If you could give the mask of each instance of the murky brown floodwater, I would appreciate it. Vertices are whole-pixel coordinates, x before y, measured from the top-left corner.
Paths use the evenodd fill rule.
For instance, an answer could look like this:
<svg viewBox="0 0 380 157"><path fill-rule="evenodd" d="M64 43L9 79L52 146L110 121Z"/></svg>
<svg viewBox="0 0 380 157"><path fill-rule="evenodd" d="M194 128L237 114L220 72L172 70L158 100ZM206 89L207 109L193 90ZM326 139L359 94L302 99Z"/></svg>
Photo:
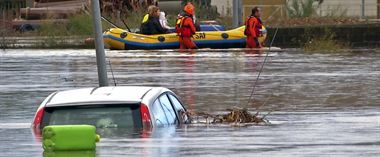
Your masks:
<svg viewBox="0 0 380 157"><path fill-rule="evenodd" d="M258 84L254 98L259 103L266 103L261 109L264 113L274 110L268 118L273 124L266 126L234 127L223 125L170 127L154 129L149 138L141 138L133 132L120 130L116 131L102 130L103 138L97 145L97 152L87 152L76 156L204 156L354 156L380 156L380 53L371 51L351 52L332 54L307 54L293 50L286 50L282 52L271 52ZM248 98L264 57L245 53L240 50L201 50L193 54L162 51L109 51L107 55L111 61L115 77L118 85L131 85L164 86L170 88L180 96L190 110L218 113L233 106L252 107L247 105ZM0 50L0 156L43 156L42 144L36 140L29 127L39 103L52 91L83 87L97 86L97 72L95 62L94 50L20 50ZM44 154L48 156L61 155L63 154ZM112 77L109 72L110 83Z"/></svg>

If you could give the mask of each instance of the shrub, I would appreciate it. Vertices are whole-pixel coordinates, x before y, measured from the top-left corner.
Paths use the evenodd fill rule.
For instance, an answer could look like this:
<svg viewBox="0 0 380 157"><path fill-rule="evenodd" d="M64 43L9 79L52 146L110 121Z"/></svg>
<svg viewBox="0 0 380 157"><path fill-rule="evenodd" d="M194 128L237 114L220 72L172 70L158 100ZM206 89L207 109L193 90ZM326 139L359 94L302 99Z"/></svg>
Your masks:
<svg viewBox="0 0 380 157"><path fill-rule="evenodd" d="M306 43L304 43L303 47L304 51L309 52L336 52L338 51L349 47L349 44L347 43L336 40L336 35L331 29L325 28L321 32L317 33L307 30L305 31Z"/></svg>
<svg viewBox="0 0 380 157"><path fill-rule="evenodd" d="M310 17L316 13L316 7L313 5L315 0L291 0L290 2L289 0L290 6L288 3L287 8L287 10L289 17L294 18L299 18Z"/></svg>

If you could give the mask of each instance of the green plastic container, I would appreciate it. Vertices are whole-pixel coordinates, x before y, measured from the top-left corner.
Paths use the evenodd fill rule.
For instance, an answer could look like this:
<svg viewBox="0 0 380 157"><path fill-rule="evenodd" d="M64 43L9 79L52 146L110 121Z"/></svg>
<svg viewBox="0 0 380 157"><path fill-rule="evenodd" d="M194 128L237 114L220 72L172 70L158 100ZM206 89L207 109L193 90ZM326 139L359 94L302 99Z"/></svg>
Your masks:
<svg viewBox="0 0 380 157"><path fill-rule="evenodd" d="M95 150L96 146L95 143L99 141L100 137L96 133L96 127L89 125L52 125L44 127L42 135L43 137L43 149L46 151L62 151L91 150Z"/></svg>
<svg viewBox="0 0 380 157"><path fill-rule="evenodd" d="M43 153L43 157L96 157L96 151L94 150L87 150L85 151L44 151Z"/></svg>

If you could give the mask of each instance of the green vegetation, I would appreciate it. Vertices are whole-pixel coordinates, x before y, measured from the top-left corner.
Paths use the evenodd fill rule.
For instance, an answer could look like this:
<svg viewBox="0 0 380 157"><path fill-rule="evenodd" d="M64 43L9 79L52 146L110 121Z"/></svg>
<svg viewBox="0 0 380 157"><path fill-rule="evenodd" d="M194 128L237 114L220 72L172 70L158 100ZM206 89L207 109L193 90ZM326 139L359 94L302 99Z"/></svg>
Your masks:
<svg viewBox="0 0 380 157"><path fill-rule="evenodd" d="M210 6L210 2L204 3L205 2L199 3L198 1L190 0L194 4L195 8L195 14L197 17L197 21L208 20L216 20L220 22L225 21L224 18L219 18L218 19L219 15L217 12L216 7ZM123 15L120 18L125 21L126 24L131 28L139 28L141 24L142 19L146 12L145 10L139 10L141 11L127 12ZM167 18L168 20L169 26L174 27L177 19L177 14L167 14ZM115 23L124 28L124 24L120 21L120 19L112 19L112 21L116 21ZM183 5L184 4L188 1L183 1ZM180 11L179 9L178 14Z"/></svg>
<svg viewBox="0 0 380 157"><path fill-rule="evenodd" d="M92 21L90 16L85 14L79 14L69 18L67 22L48 22L42 25L41 26L38 30L38 34L42 36L47 36L51 37L60 36L68 36L72 35L81 36L88 36L93 34L93 30Z"/></svg>
<svg viewBox="0 0 380 157"><path fill-rule="evenodd" d="M59 23L47 22L43 24L42 24L40 28L38 30L38 34L42 36L63 36L68 35L67 25L64 23Z"/></svg>
<svg viewBox="0 0 380 157"><path fill-rule="evenodd" d="M49 22L42 25L38 31L38 35L43 36L55 37L58 36L69 36L73 35L80 36L88 36L93 35L93 28L92 23L91 16L86 14L78 14L68 19L68 22L58 23ZM105 17L117 26L123 29L127 29L123 22L124 21L132 30L140 27L142 19L147 12L143 9L136 11L126 11L118 16L110 15ZM216 20L228 25L231 22L226 22L225 18L221 18L217 19L218 15L216 8L211 6L210 3L212 1L203 1L191 0L194 4L198 21L205 20ZM174 27L177 18L177 14L173 15L168 14L167 17L170 26ZM103 20L103 30L113 27L109 23ZM183 3L188 1L184 0ZM227 19L230 20L230 18Z"/></svg>
<svg viewBox="0 0 380 157"><path fill-rule="evenodd" d="M291 40L308 52L335 51L346 48L350 46L347 42L343 42L336 40L336 34L330 29L320 29L321 25L354 24L363 23L356 18L342 18L346 13L347 9L337 6L339 7L327 8L332 11L326 13L323 18L316 16L316 10L318 6L314 0L289 0L287 7L287 10L291 18L281 18L275 22L271 21L266 21L265 24L272 26L295 27L293 26L310 27L320 27L311 29L306 28L304 36L300 34L293 38ZM0 32L3 37L8 36L40 36L43 41L40 43L38 41L40 47L53 47L57 48L66 46L71 47L73 46L73 39L83 43L86 38L93 36L93 23L90 15L83 13L72 16L63 22L53 22L53 21L42 24L38 30L30 32L8 31ZM216 10L216 8L211 6L209 1L191 0L183 0L183 5L188 1L192 1L195 7L197 17L197 21L208 20L216 20L219 24L224 25L227 29L231 29L232 25L232 17L220 17ZM137 11L125 11L120 14L109 14L108 16L102 15L104 16L117 26L125 29L126 27L123 22L123 21L134 31L140 27L143 16L146 14L146 9L141 9ZM170 26L174 27L177 17L176 13L166 15ZM113 26L107 22L102 20L104 32L105 31ZM6 40L0 38L0 47L6 47L9 42L3 42Z"/></svg>
<svg viewBox="0 0 380 157"><path fill-rule="evenodd" d="M307 52L337 52L340 50L344 49L349 48L349 44L344 42L339 41L335 39L336 37L335 33L331 30L327 28L324 28L323 31L319 32L320 33L313 32L309 30L305 30L305 40L307 42L300 46Z"/></svg>
<svg viewBox="0 0 380 157"><path fill-rule="evenodd" d="M88 15L84 14L80 14L69 18L69 21L67 29L70 34L81 35L92 35L93 33L93 26L92 17Z"/></svg>
<svg viewBox="0 0 380 157"><path fill-rule="evenodd" d="M123 16L120 18L127 24L129 28L133 29L134 28L140 28L140 27L143 17L147 12L144 10L138 10L140 11L128 12ZM123 23L118 19L114 19L113 21L120 21L116 23L121 27L125 27Z"/></svg>
<svg viewBox="0 0 380 157"><path fill-rule="evenodd" d="M38 35L42 37L47 37L42 42L37 45L40 47L53 47L57 48L64 47L67 45L72 45L70 40L78 40L78 42L82 42L88 37L93 36L93 22L90 15L84 14L79 14L69 18L68 21L57 22L53 22L53 21L42 24L40 28L36 31L34 35ZM110 28L110 24L104 21L102 21L104 31L109 28ZM67 37L72 36L69 38Z"/></svg>
<svg viewBox="0 0 380 157"><path fill-rule="evenodd" d="M316 7L312 4L316 1L314 0L291 0L291 1L287 3L291 5L287 5L287 9L289 17L294 18L301 18L310 17L315 14Z"/></svg>
<svg viewBox="0 0 380 157"><path fill-rule="evenodd" d="M196 10L195 9L195 14L199 20L213 20L217 18L218 16L219 18L219 13L217 12L217 8L213 6L209 5L211 4L203 5L198 3L194 3L195 8Z"/></svg>
<svg viewBox="0 0 380 157"><path fill-rule="evenodd" d="M211 6L211 1L209 0L183 0L183 3L181 4L185 5L187 1L188 2L192 2L194 4L195 8L195 14L197 17L197 21L211 20L215 20L216 21L220 24L225 26L227 30L232 28L232 17L220 17L219 12L218 14L217 9L215 6Z"/></svg>
<svg viewBox="0 0 380 157"><path fill-rule="evenodd" d="M211 6L211 0L183 0L182 3L183 7L187 2L192 2L195 8L195 15L197 16L198 20L215 20L219 15L215 6Z"/></svg>
<svg viewBox="0 0 380 157"><path fill-rule="evenodd" d="M63 47L66 45L70 45L67 40L66 36L88 36L92 35L92 22L90 16L84 14L80 14L69 18L67 22L49 22L42 24L40 28L36 31L39 36L45 37L42 42L37 44L38 47L53 47L57 48L59 47ZM83 37L82 40L84 40Z"/></svg>
<svg viewBox="0 0 380 157"><path fill-rule="evenodd" d="M316 0L289 0L286 7L288 14L290 18L305 18L312 17L317 15L317 11L315 10L320 6L315 4L316 2L317 4ZM343 8L342 6L338 5L339 6L335 6L326 8L328 10L323 17L341 17L345 16L347 12L347 8Z"/></svg>
<svg viewBox="0 0 380 157"><path fill-rule="evenodd" d="M338 17L339 18L345 17L347 14L347 8L342 7L342 6L339 5L334 7L329 7L327 8L328 12L326 13L325 17L336 18Z"/></svg>

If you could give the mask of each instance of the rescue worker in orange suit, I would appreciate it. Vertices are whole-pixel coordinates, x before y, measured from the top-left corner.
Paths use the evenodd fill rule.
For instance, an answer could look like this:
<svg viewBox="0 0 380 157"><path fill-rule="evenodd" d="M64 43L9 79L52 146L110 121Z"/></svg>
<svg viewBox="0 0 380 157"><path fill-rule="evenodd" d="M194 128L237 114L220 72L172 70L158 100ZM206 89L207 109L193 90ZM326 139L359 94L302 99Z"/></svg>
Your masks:
<svg viewBox="0 0 380 157"><path fill-rule="evenodd" d="M252 10L251 16L248 17L245 23L245 28L246 26L244 33L247 36L246 41L246 48L261 48L262 46L259 41L258 38L263 35L262 34L260 30L262 29L262 23L260 18L261 14L260 10L258 7L254 7Z"/></svg>
<svg viewBox="0 0 380 157"><path fill-rule="evenodd" d="M176 25L176 31L179 37L180 49L193 49L197 48L197 47L191 38L195 34L196 30L193 19L194 11L194 6L190 3L188 3L184 8L184 10L185 14L178 19Z"/></svg>

